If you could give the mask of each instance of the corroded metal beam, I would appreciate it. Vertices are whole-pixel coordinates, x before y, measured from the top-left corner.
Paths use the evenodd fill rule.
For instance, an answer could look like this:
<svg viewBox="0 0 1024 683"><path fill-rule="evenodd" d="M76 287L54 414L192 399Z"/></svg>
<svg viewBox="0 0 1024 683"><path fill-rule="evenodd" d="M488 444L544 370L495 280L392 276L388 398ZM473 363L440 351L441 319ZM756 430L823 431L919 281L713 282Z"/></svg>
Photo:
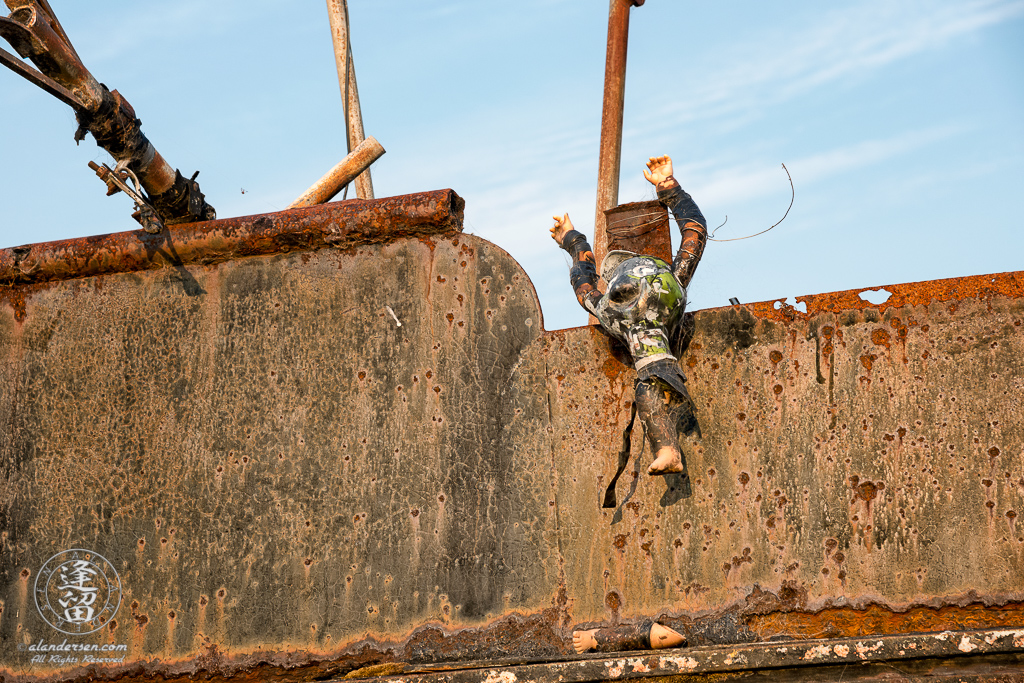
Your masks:
<svg viewBox="0 0 1024 683"><path fill-rule="evenodd" d="M328 247L347 248L362 244L381 243L404 237L462 231L464 200L450 189L365 201L352 200L320 206L177 227L159 235L150 235L141 230L57 241L0 250L0 285L30 284L67 279L193 264L208 265L238 258ZM0 290L1 296L10 290Z"/></svg>
<svg viewBox="0 0 1024 683"><path fill-rule="evenodd" d="M853 665L860 668L873 664L923 661L924 667L919 673L936 673L960 666L967 669L971 662L954 662L950 660L981 659L993 655L1012 655L989 664L1000 675L1021 675L1024 669L1024 629L1008 630L950 631L940 633L873 637L869 639L841 639L790 641L783 643L759 643L688 649L670 649L657 653L635 652L614 656L591 656L533 664L488 665L484 663L441 671L410 669L386 679L389 683L491 683L498 682L533 683L589 683L593 681L633 681L683 676L716 676L713 680L723 680L722 675L744 673L746 678L757 672L764 674L774 671L776 676L790 680L803 673L809 677L797 680L827 680L833 678L821 672L822 667ZM345 680L365 680L401 670L400 664L352 671Z"/></svg>
<svg viewBox="0 0 1024 683"><path fill-rule="evenodd" d="M809 320L823 313L840 314L844 312L874 310L883 313L889 309L897 309L909 306L926 306L934 302L954 301L962 299L1001 296L1016 298L1024 296L1024 271L1010 272L887 285L871 288L846 290L794 297L798 305L806 305L806 311L802 311L780 299L745 304L741 307L759 318L780 322L791 322L797 320ZM861 295L870 292L884 291L889 293L888 299L878 305L864 299Z"/></svg>
<svg viewBox="0 0 1024 683"><path fill-rule="evenodd" d="M18 65L8 53L0 62L73 107L80 126L75 137L78 142L88 133L92 134L97 144L138 177L153 206L167 224L215 219L217 213L206 201L194 177L186 179L163 158L141 130L141 123L130 104L116 90L110 91L95 79L79 58L48 4L30 0L4 0L13 13L7 18L0 17L0 35L8 41L23 58L31 60L39 70L38 74L23 64Z"/></svg>

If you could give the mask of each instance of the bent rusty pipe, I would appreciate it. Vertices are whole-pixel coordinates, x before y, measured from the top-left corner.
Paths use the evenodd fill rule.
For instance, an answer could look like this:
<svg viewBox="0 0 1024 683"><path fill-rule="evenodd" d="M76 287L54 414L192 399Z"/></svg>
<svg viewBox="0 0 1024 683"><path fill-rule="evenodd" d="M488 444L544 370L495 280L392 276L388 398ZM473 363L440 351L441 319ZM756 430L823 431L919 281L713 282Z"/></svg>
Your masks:
<svg viewBox="0 0 1024 683"><path fill-rule="evenodd" d="M289 209L316 205L330 201L341 189L368 169L372 163L385 153L385 148L371 135L361 142L356 148L290 205Z"/></svg>
<svg viewBox="0 0 1024 683"><path fill-rule="evenodd" d="M130 104L116 90L112 92L96 80L81 61L54 15L34 0L3 0L12 11L11 16L0 21L0 35L7 39L21 56L30 60L37 66L41 74L69 92L78 106L73 105L80 126L75 138L80 141L87 131L119 163L124 163L136 174L158 213L170 224L216 218L216 211L208 204L195 181L186 179L165 160L141 131L141 123ZM38 85L42 78L34 78L5 61L13 70Z"/></svg>

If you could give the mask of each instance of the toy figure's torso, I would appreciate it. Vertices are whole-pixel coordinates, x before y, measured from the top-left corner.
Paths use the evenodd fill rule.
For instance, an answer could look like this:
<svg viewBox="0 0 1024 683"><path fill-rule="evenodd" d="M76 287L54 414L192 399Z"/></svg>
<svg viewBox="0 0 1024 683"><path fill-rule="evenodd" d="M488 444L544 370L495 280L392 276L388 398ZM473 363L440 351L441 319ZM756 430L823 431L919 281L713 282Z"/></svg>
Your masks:
<svg viewBox="0 0 1024 683"><path fill-rule="evenodd" d="M611 274L607 290L593 312L605 329L626 344L638 368L660 359L673 358L669 337L669 332L679 320L685 307L686 293L672 272L671 266L663 260L646 256L635 256L620 263Z"/></svg>

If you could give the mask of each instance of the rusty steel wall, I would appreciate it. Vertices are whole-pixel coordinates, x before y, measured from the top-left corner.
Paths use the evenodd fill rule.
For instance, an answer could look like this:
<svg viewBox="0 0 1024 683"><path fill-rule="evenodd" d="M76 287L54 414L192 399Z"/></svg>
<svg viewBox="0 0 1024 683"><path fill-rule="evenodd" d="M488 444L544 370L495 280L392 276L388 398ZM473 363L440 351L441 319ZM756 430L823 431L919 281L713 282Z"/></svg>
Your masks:
<svg viewBox="0 0 1024 683"><path fill-rule="evenodd" d="M599 508L628 416L634 374L624 353L592 326L546 333L533 285L511 256L480 238L461 234L461 199L423 196L367 201L365 211L339 205L169 229L170 244L189 245L187 260L138 250L121 259L141 233L0 252L4 284L0 326L0 678L17 681L207 677L315 679L378 664L383 674L409 663L569 657L572 626L654 616L686 633L692 645L751 642L774 637L827 638L1024 625L1024 526L1024 465L1020 402L1024 273L889 287L890 301L874 307L850 292L806 297L807 313L768 303L696 312L685 364L704 439L684 440L691 494L643 474L651 454L642 453L619 482L619 509ZM64 635L45 622L36 607L35 582L48 558L77 547L100 554L118 571L124 597L116 615L91 635ZM91 663L73 650L57 661L38 646L62 643L123 646L123 661Z"/></svg>
<svg viewBox="0 0 1024 683"><path fill-rule="evenodd" d="M553 435L519 443L523 453L550 450L567 589L575 623L662 616L697 644L762 640L774 637L829 637L1024 624L1024 528L1015 521L1024 510L1024 431L1020 423L1024 385L1024 273L892 286L889 302L872 307L851 291L805 298L807 313L773 302L701 311L692 316L693 337L683 358L704 438L682 440L693 491L683 498L662 479L642 475L651 459L649 448L619 485L619 508L600 510L604 486L613 474L620 433L626 424L634 374L625 359L596 328L548 333L529 347L516 388L524 407L513 424L522 434ZM540 395L550 396L551 418L538 405ZM637 428L633 437L633 453L644 448Z"/></svg>

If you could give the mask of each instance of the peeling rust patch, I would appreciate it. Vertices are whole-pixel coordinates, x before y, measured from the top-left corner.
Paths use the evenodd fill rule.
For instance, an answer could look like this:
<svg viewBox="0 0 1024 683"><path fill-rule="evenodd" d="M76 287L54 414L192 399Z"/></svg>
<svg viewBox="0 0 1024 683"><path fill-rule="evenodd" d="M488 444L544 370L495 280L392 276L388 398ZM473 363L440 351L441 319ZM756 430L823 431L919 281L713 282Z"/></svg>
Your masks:
<svg viewBox="0 0 1024 683"><path fill-rule="evenodd" d="M1019 271L986 275L971 276L883 286L892 295L882 304L873 304L859 296L867 289L848 290L795 297L796 302L806 304L806 313L787 306L775 309L776 300L740 305L759 318L781 322L812 319L820 314L870 310L883 312L889 309L927 305L933 302L953 302L964 299L986 299L997 296L1015 298L1024 297L1024 274ZM957 309L954 302L946 310L953 315ZM712 310L725 311L732 306Z"/></svg>
<svg viewBox="0 0 1024 683"><path fill-rule="evenodd" d="M881 634L918 633L978 629L1024 629L1024 603L1009 603L999 606L988 606L980 604L950 605L939 607L918 606L899 611L876 604L862 609L844 608L828 608L818 612L776 612L752 616L749 620L749 628L761 640L780 637L795 638L825 638L866 637Z"/></svg>

